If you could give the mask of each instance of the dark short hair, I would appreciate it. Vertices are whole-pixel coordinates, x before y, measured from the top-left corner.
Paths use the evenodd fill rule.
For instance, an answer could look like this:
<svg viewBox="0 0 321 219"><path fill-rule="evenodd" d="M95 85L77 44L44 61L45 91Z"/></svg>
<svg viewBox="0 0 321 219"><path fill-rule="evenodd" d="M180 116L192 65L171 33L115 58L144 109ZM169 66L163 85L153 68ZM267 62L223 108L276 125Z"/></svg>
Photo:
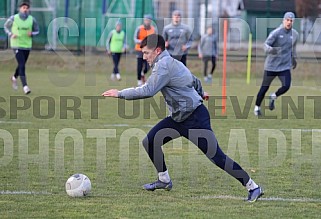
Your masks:
<svg viewBox="0 0 321 219"><path fill-rule="evenodd" d="M152 34L150 35L149 35L143 39L140 45L140 48L142 48L146 46L150 49L162 48L161 49L163 52L165 49L165 42L164 38L160 35L156 34Z"/></svg>
<svg viewBox="0 0 321 219"><path fill-rule="evenodd" d="M19 4L19 8L23 6L28 6L26 7L30 8L30 2L24 1L26 2L22 2Z"/></svg>
<svg viewBox="0 0 321 219"><path fill-rule="evenodd" d="M182 14L183 13L179 10L175 10L172 12L172 16L176 15L181 16Z"/></svg>

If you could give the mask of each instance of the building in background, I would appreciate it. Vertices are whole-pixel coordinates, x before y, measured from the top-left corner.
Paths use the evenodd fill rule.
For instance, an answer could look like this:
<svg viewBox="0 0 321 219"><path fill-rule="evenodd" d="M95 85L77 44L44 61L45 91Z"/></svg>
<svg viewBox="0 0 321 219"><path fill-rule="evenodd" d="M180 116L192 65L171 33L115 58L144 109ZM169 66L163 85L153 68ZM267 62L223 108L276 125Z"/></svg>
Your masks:
<svg viewBox="0 0 321 219"><path fill-rule="evenodd" d="M136 22L140 24L144 14L154 14L153 7L153 0L98 0L94 1L82 0L31 0L31 13L38 21L40 29L40 34L33 39L35 48L42 49L47 49L78 50L76 51L84 50L84 47L97 48L103 48L108 34L118 21L121 20L127 33L128 38L132 39L136 26ZM0 16L6 16L17 12L17 5L21 0L0 0ZM133 47L134 41L128 41L129 45ZM0 41L2 35L0 30ZM0 24L2 22L0 18Z"/></svg>
<svg viewBox="0 0 321 219"><path fill-rule="evenodd" d="M157 24L160 34L162 31L164 26L165 26L171 22L172 12L175 10L180 10L182 13L182 22L186 24L191 28L193 35L194 38L198 38L200 34L200 0L171 0L167 1L161 0L154 0L154 6L155 16L157 19Z"/></svg>
<svg viewBox="0 0 321 219"><path fill-rule="evenodd" d="M61 48L71 50L83 50L85 46L90 47L104 48L104 43L107 37L107 33L114 27L115 22L120 20L124 23L128 39L132 39L135 27L140 23L144 14L151 14L154 16L159 32L162 32L164 25L168 24L171 20L171 14L173 10L178 9L182 11L183 15L183 22L189 25L193 32L194 39L198 40L201 34L205 32L206 26L213 24L216 32L222 34L222 28L218 18L232 18L229 23L229 40L233 42L238 42L241 40L247 41L250 30L254 40L263 41L266 37L270 30L274 29L280 22L285 11L294 11L302 19L298 19L295 23L295 27L300 33L300 38L301 42L316 43L321 43L321 36L320 32L321 28L321 0L207 0L98 0L94 1L80 0L31 0L31 13L38 20L40 27L40 35L34 38L34 46L39 49L50 49ZM8 16L17 12L17 6L18 0L0 0L0 26L2 27ZM4 49L7 44L7 36L0 27L0 49ZM128 40L129 45L132 49L134 44L131 40Z"/></svg>
<svg viewBox="0 0 321 219"><path fill-rule="evenodd" d="M321 44L321 0L309 0L307 5L307 0L295 0L296 8L297 15L301 18L300 21L301 42L305 43L305 42L314 44L315 43Z"/></svg>
<svg viewBox="0 0 321 219"><path fill-rule="evenodd" d="M295 12L295 0L264 0L266 1L258 0L244 0L244 20L246 20L249 26L253 36L253 39L261 41L265 40L270 31L276 28L276 26L280 25L280 18L282 19L285 12L290 11Z"/></svg>
<svg viewBox="0 0 321 219"><path fill-rule="evenodd" d="M6 1L0 1L0 49L7 49L8 47L8 39L7 35L4 30L3 26L9 16L9 12L8 8L9 8L7 3L9 3Z"/></svg>

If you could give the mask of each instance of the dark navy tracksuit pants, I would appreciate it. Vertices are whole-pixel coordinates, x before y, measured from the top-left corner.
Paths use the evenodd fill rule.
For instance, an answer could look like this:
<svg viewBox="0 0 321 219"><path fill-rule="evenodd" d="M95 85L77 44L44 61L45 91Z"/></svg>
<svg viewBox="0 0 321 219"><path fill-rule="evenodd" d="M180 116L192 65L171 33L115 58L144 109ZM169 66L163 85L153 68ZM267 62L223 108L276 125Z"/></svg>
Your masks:
<svg viewBox="0 0 321 219"><path fill-rule="evenodd" d="M18 65L15 71L14 77L17 78L19 76L22 83L22 86L26 86L27 84L26 76L25 71L25 66L29 56L30 50L16 49L14 49L15 56L17 61Z"/></svg>
<svg viewBox="0 0 321 219"><path fill-rule="evenodd" d="M112 58L114 66L113 70L113 74L118 74L120 73L118 68L119 64L122 54L123 53L112 53Z"/></svg>
<svg viewBox="0 0 321 219"><path fill-rule="evenodd" d="M245 186L251 177L234 161L226 155L224 153L219 146L216 138L211 128L209 112L206 107L202 104L185 120L182 122L176 122L170 116L164 119L151 129L143 141L143 145L158 172L163 172L167 170L162 149L162 145L174 139L182 136L188 139L196 145L212 162L232 176Z"/></svg>
<svg viewBox="0 0 321 219"><path fill-rule="evenodd" d="M260 106L265 96L265 95L269 88L273 80L277 77L279 78L282 84L282 86L278 89L276 93L275 93L277 97L280 96L288 91L291 85L291 72L290 70L287 70L279 72L268 71L264 71L264 74L262 84L260 89L257 95L256 104L256 106Z"/></svg>
<svg viewBox="0 0 321 219"><path fill-rule="evenodd" d="M212 76L216 67L216 57L214 56L204 56L202 60L204 64L203 74L206 78L207 74L208 62L210 61L212 62L212 66L210 72L210 73Z"/></svg>
<svg viewBox="0 0 321 219"><path fill-rule="evenodd" d="M141 51L137 51L137 80L141 80L142 75L141 74L142 70L143 71L145 75L147 73L149 69L149 65L146 60L143 59L143 53Z"/></svg>

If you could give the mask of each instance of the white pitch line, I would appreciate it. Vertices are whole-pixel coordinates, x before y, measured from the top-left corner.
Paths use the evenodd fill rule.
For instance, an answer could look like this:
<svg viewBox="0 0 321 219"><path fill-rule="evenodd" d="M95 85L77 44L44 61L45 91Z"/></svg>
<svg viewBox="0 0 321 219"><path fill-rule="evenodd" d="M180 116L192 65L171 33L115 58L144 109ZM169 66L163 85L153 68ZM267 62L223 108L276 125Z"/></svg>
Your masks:
<svg viewBox="0 0 321 219"><path fill-rule="evenodd" d="M123 124L105 124L104 127L135 127L135 125ZM321 129L298 129L302 131L300 132L313 132L311 131L317 132L321 132ZM154 125L146 124L148 125L141 125L141 127L145 127L150 128L154 127ZM286 131L299 130L297 129L287 129L283 128L285 129L278 129L281 131Z"/></svg>
<svg viewBox="0 0 321 219"><path fill-rule="evenodd" d="M313 132L311 131L316 132L321 132L321 129L301 129L297 129L300 130L302 131L300 132ZM279 129L282 131L287 131L298 130L295 129Z"/></svg>
<svg viewBox="0 0 321 219"><path fill-rule="evenodd" d="M122 124L105 124L104 127L130 127L130 126L134 127L136 125ZM149 124L145 125L139 125L142 127L148 127L149 128L154 127L154 125L150 125Z"/></svg>
<svg viewBox="0 0 321 219"><path fill-rule="evenodd" d="M289 202L294 202L313 203L321 203L321 199L303 198L291 198L273 197L262 197L258 200L261 201L272 201ZM243 197L231 196L227 196L221 195L219 196L201 196L198 198L203 199L216 199L233 200L245 200L245 198Z"/></svg>
<svg viewBox="0 0 321 219"><path fill-rule="evenodd" d="M293 202L312 203L321 203L321 199L305 198L292 198L272 197L262 197L258 200L261 201L272 201L289 202ZM5 190L7 191L2 190L1 192L0 190L0 195L50 195L52 194L44 191L39 192L31 191L13 191ZM218 196L202 196L196 197L194 198L203 199L213 199L232 200L243 200L244 202L245 198L243 197L232 196L224 195L220 195Z"/></svg>
<svg viewBox="0 0 321 219"><path fill-rule="evenodd" d="M0 123L7 124L33 124L30 122L16 121L0 121Z"/></svg>
<svg viewBox="0 0 321 219"><path fill-rule="evenodd" d="M105 127L129 127L129 124L107 124L105 125L103 126Z"/></svg>
<svg viewBox="0 0 321 219"><path fill-rule="evenodd" d="M1 192L0 190L0 195L49 195L52 194L44 191L39 192L31 191L16 191L2 190Z"/></svg>

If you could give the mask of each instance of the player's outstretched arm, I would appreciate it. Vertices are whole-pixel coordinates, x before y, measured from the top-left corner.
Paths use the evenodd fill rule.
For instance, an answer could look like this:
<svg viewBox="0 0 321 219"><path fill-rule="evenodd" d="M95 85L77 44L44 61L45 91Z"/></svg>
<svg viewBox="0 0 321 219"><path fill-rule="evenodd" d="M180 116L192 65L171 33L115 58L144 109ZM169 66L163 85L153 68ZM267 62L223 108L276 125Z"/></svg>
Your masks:
<svg viewBox="0 0 321 219"><path fill-rule="evenodd" d="M118 95L119 91L116 89L112 89L108 90L102 93L102 96L108 97L112 97L117 98L119 97L119 93Z"/></svg>

